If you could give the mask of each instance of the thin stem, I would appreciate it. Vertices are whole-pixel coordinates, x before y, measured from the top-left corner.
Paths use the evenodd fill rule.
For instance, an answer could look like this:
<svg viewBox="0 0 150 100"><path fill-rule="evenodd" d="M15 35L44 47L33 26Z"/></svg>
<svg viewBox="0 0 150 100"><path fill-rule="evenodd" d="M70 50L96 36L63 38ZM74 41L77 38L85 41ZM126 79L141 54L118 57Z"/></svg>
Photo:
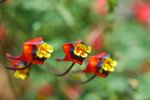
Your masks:
<svg viewBox="0 0 150 100"><path fill-rule="evenodd" d="M75 65L74 61L71 65L65 72L61 73L55 73L56 76L63 76L67 74L73 67Z"/></svg>
<svg viewBox="0 0 150 100"><path fill-rule="evenodd" d="M59 73L59 71L51 66L47 64L45 65L48 66L49 70L54 74L57 76L64 76L65 75L71 70L75 63L72 63L70 67L64 72L63 73Z"/></svg>
<svg viewBox="0 0 150 100"><path fill-rule="evenodd" d="M0 66L1 66L9 70L22 70L28 68L33 64L31 63L30 62L27 66L20 68L13 68L9 66L7 66L0 64Z"/></svg>
<svg viewBox="0 0 150 100"><path fill-rule="evenodd" d="M69 80L73 82L75 84L85 84L89 82L95 78L96 76L96 74L93 74L91 77L84 81L74 81L73 79L69 78Z"/></svg>
<svg viewBox="0 0 150 100"><path fill-rule="evenodd" d="M93 75L88 79L84 81L82 81L80 82L84 84L90 82L92 80L96 77L96 74Z"/></svg>

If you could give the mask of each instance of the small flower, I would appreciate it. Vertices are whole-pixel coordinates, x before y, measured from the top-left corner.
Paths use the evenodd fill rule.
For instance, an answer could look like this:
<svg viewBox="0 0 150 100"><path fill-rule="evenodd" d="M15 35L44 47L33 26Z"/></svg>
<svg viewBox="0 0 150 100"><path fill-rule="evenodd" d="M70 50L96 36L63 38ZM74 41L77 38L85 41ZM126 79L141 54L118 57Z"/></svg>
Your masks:
<svg viewBox="0 0 150 100"><path fill-rule="evenodd" d="M43 41L42 37L38 37L40 38L36 38L28 41L24 43L23 44L23 51L21 55L21 56L14 57L9 54L6 55L8 59L17 59L25 62L29 62L35 64L43 64L46 59L49 58L50 58L51 54L53 51L53 49L51 45L49 45Z"/></svg>
<svg viewBox="0 0 150 100"><path fill-rule="evenodd" d="M54 86L48 83L49 84L45 84L39 87L38 91L37 89L36 100L48 100L49 97L54 94Z"/></svg>
<svg viewBox="0 0 150 100"><path fill-rule="evenodd" d="M65 55L64 59L55 59L58 61L71 61L75 63L82 64L83 61L88 55L91 51L91 47L90 46L86 46L81 40L77 40L76 42L69 43L65 43L63 46L63 48Z"/></svg>
<svg viewBox="0 0 150 100"><path fill-rule="evenodd" d="M21 56L11 56L11 55L7 53L6 56L9 60L11 65L13 66L11 67L4 67L11 70L15 70L14 76L17 78L22 79L26 79L28 75L31 68L30 68L32 64L43 64L47 58L50 58L51 54L53 51L53 49L51 45L49 45L43 41L42 37L38 37L40 38L35 38L24 43L23 42L23 47L22 47L23 52L22 52Z"/></svg>
<svg viewBox="0 0 150 100"><path fill-rule="evenodd" d="M110 54L108 54L104 52L103 52L99 54L94 56L89 57L88 63L86 69L85 68L84 72L89 73L93 73L97 75L97 76L106 77L107 77L107 75L111 72L113 72L117 64L117 62L111 59L109 55Z"/></svg>
<svg viewBox="0 0 150 100"><path fill-rule="evenodd" d="M10 65L11 63L12 67L5 67L5 68L10 70L14 70L14 76L15 78L24 80L28 77L31 67L32 64L30 63L26 63L20 60L15 59L11 59L10 61Z"/></svg>
<svg viewBox="0 0 150 100"><path fill-rule="evenodd" d="M65 52L65 57L62 59L55 59L58 61L71 61L72 63L70 67L64 72L63 73L55 74L58 76L63 76L67 74L73 67L75 63L77 63L81 65L83 61L88 55L91 51L91 47L90 46L86 46L81 40L77 40L76 42L69 43L65 43L63 46L64 54Z"/></svg>
<svg viewBox="0 0 150 100"><path fill-rule="evenodd" d="M30 69L31 68L25 68L27 69L20 70L16 70L14 74L14 75L17 79L21 79L24 80L28 77ZM26 66L24 65L21 65L17 66L17 68L22 68Z"/></svg>
<svg viewBox="0 0 150 100"><path fill-rule="evenodd" d="M96 27L87 35L87 40L90 45L91 45L92 49L95 49L93 50L97 52L100 51L103 47L104 41L104 37L103 37L101 29L100 29Z"/></svg>
<svg viewBox="0 0 150 100"><path fill-rule="evenodd" d="M94 3L93 8L94 6L94 8L98 13L106 15L108 12L107 6L108 0L95 0Z"/></svg>
<svg viewBox="0 0 150 100"><path fill-rule="evenodd" d="M148 24L150 21L150 4L142 2L134 2L133 7L133 11L135 16L138 21L144 24Z"/></svg>

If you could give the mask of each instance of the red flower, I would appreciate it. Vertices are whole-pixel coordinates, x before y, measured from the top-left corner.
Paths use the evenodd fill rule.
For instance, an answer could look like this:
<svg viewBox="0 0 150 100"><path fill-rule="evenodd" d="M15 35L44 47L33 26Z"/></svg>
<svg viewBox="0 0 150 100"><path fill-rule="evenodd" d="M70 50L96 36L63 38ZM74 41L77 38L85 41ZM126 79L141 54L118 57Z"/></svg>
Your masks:
<svg viewBox="0 0 150 100"><path fill-rule="evenodd" d="M62 90L64 93L64 94L67 98L67 100L78 100L78 99L82 93L82 90L80 86L78 85L67 85L69 86L64 86Z"/></svg>
<svg viewBox="0 0 150 100"><path fill-rule="evenodd" d="M86 73L93 73L97 75L97 76L106 77L107 77L107 75L111 72L113 72L115 67L117 64L117 62L112 60L109 56L110 55L104 52L101 53L97 55L93 56L90 57L86 68L84 71Z"/></svg>
<svg viewBox="0 0 150 100"><path fill-rule="evenodd" d="M55 59L58 61L71 61L75 63L82 64L83 61L88 55L91 51L91 47L89 46L85 46L83 42L81 40L77 40L76 42L69 43L65 43L63 46L63 50L65 54L65 55L64 59Z"/></svg>
<svg viewBox="0 0 150 100"><path fill-rule="evenodd" d="M77 40L76 42L69 43L65 43L63 46L63 50L65 54L65 57L62 59L55 59L58 61L70 61L73 63L71 65L65 72L57 74L56 72L57 77L58 76L63 76L67 74L73 67L75 63L77 63L81 65L83 61L88 55L91 51L91 47L89 46L85 46L83 42L81 40Z"/></svg>
<svg viewBox="0 0 150 100"><path fill-rule="evenodd" d="M46 85L41 86L38 90L36 98L36 100L47 100L49 96L51 96L53 94L54 90L53 86L49 84L44 84Z"/></svg>
<svg viewBox="0 0 150 100"><path fill-rule="evenodd" d="M14 57L7 53L6 55L9 60L16 59L16 60L20 60L27 63L29 62L35 64L43 64L46 59L50 57L52 52L53 52L53 47L52 49L51 45L49 45L43 41L42 37L38 37L40 38L36 38L28 41L24 43L23 44L23 49L22 47L23 52L22 52L21 56Z"/></svg>
<svg viewBox="0 0 150 100"><path fill-rule="evenodd" d="M10 62L13 67L14 68L10 67L7 67L7 69L10 69L15 70L14 75L17 79L20 79L25 80L28 76L31 69L31 65L33 64L30 63L28 64L20 60L12 60L14 59L10 60ZM17 69L18 69L18 70L17 71Z"/></svg>
<svg viewBox="0 0 150 100"><path fill-rule="evenodd" d="M46 59L50 57L52 52L53 52L53 49L51 45L49 45L43 41L42 37L38 37L40 38L36 38L28 41L24 43L23 44L23 51L21 55L22 56L11 56L10 54L6 54L6 57L9 59L10 63L13 67L5 67L8 69L15 70L15 74L14 74L16 78L25 79L26 79L27 75L29 72L30 66L33 64L43 64Z"/></svg>
<svg viewBox="0 0 150 100"><path fill-rule="evenodd" d="M144 23L148 23L150 20L150 5L145 3L136 3L133 5L133 9L136 17L140 22Z"/></svg>
<svg viewBox="0 0 150 100"><path fill-rule="evenodd" d="M103 37L101 30L97 28L95 28L88 34L87 39L87 40L91 46L94 50L99 51L102 49L103 45L104 38Z"/></svg>
<svg viewBox="0 0 150 100"><path fill-rule="evenodd" d="M107 6L107 0L95 0L94 5L95 9L98 13L106 15L108 13Z"/></svg>

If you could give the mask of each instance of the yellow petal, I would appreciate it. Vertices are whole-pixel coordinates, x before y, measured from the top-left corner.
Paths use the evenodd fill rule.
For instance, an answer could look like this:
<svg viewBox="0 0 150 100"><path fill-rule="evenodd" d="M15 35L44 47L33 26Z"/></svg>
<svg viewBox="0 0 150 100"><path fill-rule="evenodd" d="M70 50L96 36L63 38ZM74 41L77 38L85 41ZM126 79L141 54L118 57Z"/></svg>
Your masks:
<svg viewBox="0 0 150 100"><path fill-rule="evenodd" d="M41 50L39 53L43 54L48 53L44 50Z"/></svg>
<svg viewBox="0 0 150 100"><path fill-rule="evenodd" d="M86 47L84 44L80 43L79 43L75 45L75 50L73 51L75 55L80 56L84 58L85 58L89 55L85 52L90 52L91 50L90 46Z"/></svg>
<svg viewBox="0 0 150 100"><path fill-rule="evenodd" d="M48 51L49 53L53 53L53 47L50 45L48 45L49 49Z"/></svg>
<svg viewBox="0 0 150 100"><path fill-rule="evenodd" d="M20 74L19 71L16 71L14 74L14 75L17 79L21 79L24 80L28 77L27 76L26 74Z"/></svg>
<svg viewBox="0 0 150 100"><path fill-rule="evenodd" d="M36 55L40 58L44 57L43 56L41 53L37 52L36 51Z"/></svg>
<svg viewBox="0 0 150 100"><path fill-rule="evenodd" d="M112 66L117 66L117 62L115 61L114 60Z"/></svg>
<svg viewBox="0 0 150 100"><path fill-rule="evenodd" d="M50 53L54 52L53 51L53 50L52 46L47 44L48 43L45 43L41 44L38 48L37 53L36 51L36 55L40 58L44 57L48 58L52 55Z"/></svg>
<svg viewBox="0 0 150 100"><path fill-rule="evenodd" d="M87 46L86 51L88 53L92 52L91 51L91 46Z"/></svg>
<svg viewBox="0 0 150 100"><path fill-rule="evenodd" d="M50 58L51 56L51 54L44 54L45 59L46 58Z"/></svg>
<svg viewBox="0 0 150 100"><path fill-rule="evenodd" d="M86 53L82 54L81 53L81 57L85 58L89 55Z"/></svg>
<svg viewBox="0 0 150 100"><path fill-rule="evenodd" d="M80 52L76 52L76 50L73 51L75 55L80 56Z"/></svg>
<svg viewBox="0 0 150 100"><path fill-rule="evenodd" d="M19 76L19 74L17 70L14 74L14 75L17 79Z"/></svg>
<svg viewBox="0 0 150 100"><path fill-rule="evenodd" d="M28 76L24 74L20 76L20 79L25 80L27 77Z"/></svg>
<svg viewBox="0 0 150 100"><path fill-rule="evenodd" d="M102 70L103 68L106 72L108 69L108 67L106 66L102 66Z"/></svg>
<svg viewBox="0 0 150 100"><path fill-rule="evenodd" d="M110 68L109 71L112 72L114 71L114 68Z"/></svg>

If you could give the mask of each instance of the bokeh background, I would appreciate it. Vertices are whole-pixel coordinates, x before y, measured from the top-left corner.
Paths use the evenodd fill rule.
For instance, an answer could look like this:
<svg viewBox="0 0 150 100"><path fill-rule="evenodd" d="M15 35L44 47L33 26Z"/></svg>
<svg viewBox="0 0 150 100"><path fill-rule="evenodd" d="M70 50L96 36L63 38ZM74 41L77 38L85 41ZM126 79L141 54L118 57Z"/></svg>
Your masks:
<svg viewBox="0 0 150 100"><path fill-rule="evenodd" d="M150 26L150 0L0 0L0 64L9 65L8 61L5 55L8 52L14 55L21 55L22 43L32 38L42 36L44 40L53 46L54 52L51 58L46 61L47 64L53 67L49 69L46 65L33 65L28 79L23 81L14 78L13 72L0 67L0 100L150 100ZM64 77L58 77L53 74L53 68L59 71L63 71L69 67L70 62L55 62L56 57L62 58L64 55L62 49L62 44L75 41L80 38L87 44L92 46L92 51L91 55L97 54L103 51L108 52L118 63L115 72L112 73L106 78L97 77L87 84L76 84L76 82L87 79L90 75L82 73L75 73L71 72ZM73 70L79 70L85 67L87 63L87 60L80 66L76 64Z"/></svg>

